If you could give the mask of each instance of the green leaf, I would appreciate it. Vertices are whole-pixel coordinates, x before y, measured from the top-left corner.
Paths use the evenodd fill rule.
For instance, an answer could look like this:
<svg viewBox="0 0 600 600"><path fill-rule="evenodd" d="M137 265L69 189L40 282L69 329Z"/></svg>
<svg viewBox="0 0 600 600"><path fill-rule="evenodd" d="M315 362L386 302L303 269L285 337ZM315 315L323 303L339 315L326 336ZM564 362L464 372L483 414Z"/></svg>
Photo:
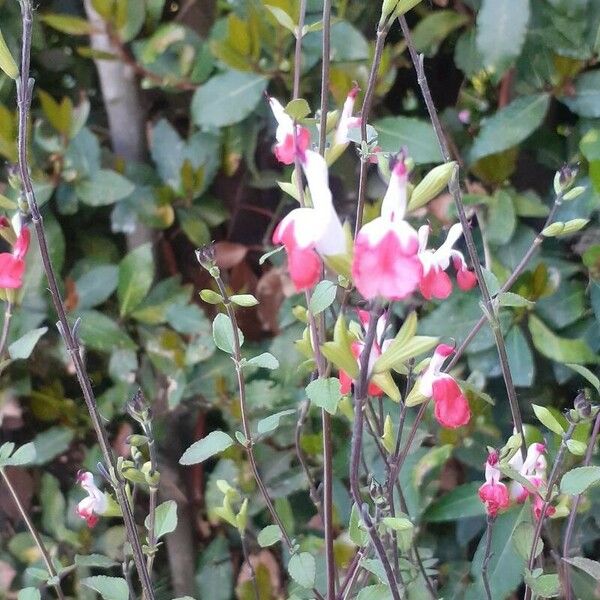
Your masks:
<svg viewBox="0 0 600 600"><path fill-rule="evenodd" d="M596 390L600 395L600 379L584 366L575 364L567 363L566 366L572 369L578 373L586 379Z"/></svg>
<svg viewBox="0 0 600 600"><path fill-rule="evenodd" d="M398 517L385 517L381 520L383 524L390 529L396 531L404 531L409 530L414 528L413 524L408 518Z"/></svg>
<svg viewBox="0 0 600 600"><path fill-rule="evenodd" d="M553 432L560 436L562 436L565 432L563 427L547 408L539 405L532 404L533 411L540 422L546 427Z"/></svg>
<svg viewBox="0 0 600 600"><path fill-rule="evenodd" d="M576 557L570 558L564 557L563 560L568 563L584 571L585 572L597 581L600 581L600 562L592 560L587 558L581 557Z"/></svg>
<svg viewBox="0 0 600 600"><path fill-rule="evenodd" d="M568 106L570 110L582 117L596 118L600 117L600 71L596 70L591 70L584 73L577 78L575 85L575 94L560 98L560 100Z"/></svg>
<svg viewBox="0 0 600 600"><path fill-rule="evenodd" d="M1 30L0 31L0 70L4 71L5 74L12 79L16 79L19 75L19 69L6 43Z"/></svg>
<svg viewBox="0 0 600 600"><path fill-rule="evenodd" d="M301 98L296 99L291 101L285 106L285 111L288 115L294 119L299 120L306 118L310 114L311 110L309 104L305 99Z"/></svg>
<svg viewBox="0 0 600 600"><path fill-rule="evenodd" d="M191 445L184 453L179 462L183 465L190 465L200 463L217 454L222 452L234 444L233 439L226 433L222 431L212 431L207 436Z"/></svg>
<svg viewBox="0 0 600 600"><path fill-rule="evenodd" d="M267 352L251 358L247 360L246 365L251 366L273 370L279 368L279 362L276 357L271 354Z"/></svg>
<svg viewBox="0 0 600 600"><path fill-rule="evenodd" d="M563 475L560 484L560 492L571 495L577 495L582 493L592 486L600 483L600 466L584 466L572 469Z"/></svg>
<svg viewBox="0 0 600 600"><path fill-rule="evenodd" d="M296 554L292 555L288 564L288 571L293 580L299 585L304 588L310 588L314 587L316 568L315 558L308 552L301 552Z"/></svg>
<svg viewBox="0 0 600 600"><path fill-rule="evenodd" d="M152 252L152 247L150 243L146 243L127 254L121 262L119 268L117 294L119 300L120 312L121 317L129 314L138 307L147 295L152 285L154 277L154 260Z"/></svg>
<svg viewBox="0 0 600 600"><path fill-rule="evenodd" d="M518 553L524 561L529 559L533 543L535 526L529 521L524 521L516 528L513 539L514 546ZM538 538L535 557L539 556L543 550L544 545L542 540Z"/></svg>
<svg viewBox="0 0 600 600"><path fill-rule="evenodd" d="M260 435L263 435L275 430L279 425L281 419L286 416L297 413L295 409L288 409L274 414L264 418L259 421L257 425L257 430Z"/></svg>
<svg viewBox="0 0 600 600"><path fill-rule="evenodd" d="M37 588L33 587L28 587L20 590L17 597L17 600L41 600L41 596L40 592Z"/></svg>
<svg viewBox="0 0 600 600"><path fill-rule="evenodd" d="M268 525L260 531L257 537L257 541L262 548L271 546L276 543L282 538L282 534L280 529L278 525Z"/></svg>
<svg viewBox="0 0 600 600"><path fill-rule="evenodd" d="M387 583L381 583L377 584L371 585L362 588L357 595L356 600L391 600L393 597Z"/></svg>
<svg viewBox="0 0 600 600"><path fill-rule="evenodd" d="M234 335L233 325L229 317L223 313L219 313L215 318L213 322L213 336L216 346L223 351L229 354L233 354L235 342ZM243 346L244 338L242 332L238 327L239 344Z"/></svg>
<svg viewBox="0 0 600 600"><path fill-rule="evenodd" d="M501 152L519 144L538 128L546 114L550 98L548 94L540 94L536 95L526 96L518 98L483 122L482 127L475 141L470 154L470 160L474 162L486 156Z"/></svg>
<svg viewBox="0 0 600 600"><path fill-rule="evenodd" d="M561 338L545 326L543 322L534 315L530 315L529 320L529 328L534 345L539 352L546 357L561 363L572 363L576 364L599 363L599 358L583 339L573 339Z"/></svg>
<svg viewBox="0 0 600 600"><path fill-rule="evenodd" d="M448 493L435 500L426 510L423 516L423 520L427 522L440 522L451 521L485 514L485 508L477 494L480 484L475 482L458 486Z"/></svg>
<svg viewBox="0 0 600 600"><path fill-rule="evenodd" d="M573 455L580 456L584 456L587 448L586 444L580 441L573 439L569 439L566 443L568 449Z"/></svg>
<svg viewBox="0 0 600 600"><path fill-rule="evenodd" d="M465 15L449 9L434 12L419 21L413 32L413 41L418 52L423 53L428 56L434 55L442 42L454 31L469 22L469 18Z"/></svg>
<svg viewBox="0 0 600 600"><path fill-rule="evenodd" d="M369 534L361 527L362 523L356 504L353 504L351 511L348 532L351 541L356 545L360 547L365 546L369 540Z"/></svg>
<svg viewBox="0 0 600 600"><path fill-rule="evenodd" d="M558 574L542 574L534 578L530 573L526 573L525 582L532 590L536 597L547 598L557 597L560 593L560 582Z"/></svg>
<svg viewBox="0 0 600 600"><path fill-rule="evenodd" d="M93 310L79 312L78 315L81 319L78 331L78 335L84 345L94 350L101 352L111 352L118 348L135 350L137 347L135 343L118 323L102 313Z"/></svg>
<svg viewBox="0 0 600 600"><path fill-rule="evenodd" d="M506 192L502 190L496 193L493 197L489 199L488 206L489 206L486 233L488 240L491 244L503 245L509 242L515 230L516 224L516 216L513 201L510 195Z"/></svg>
<svg viewBox="0 0 600 600"><path fill-rule="evenodd" d="M122 578L103 576L105 575L100 575L101 576L88 577L81 580L80 583L85 586L98 592L104 600L129 600L129 589L126 580Z"/></svg>
<svg viewBox="0 0 600 600"><path fill-rule="evenodd" d="M438 163L443 160L433 128L428 122L412 118L398 116L396 117L386 117L377 121L373 124L378 133L378 143L384 152L396 152L406 145L409 154L416 164L433 163Z"/></svg>
<svg viewBox="0 0 600 600"><path fill-rule="evenodd" d="M159 539L165 535L172 532L176 529L178 520L177 515L177 503L171 499L162 503L156 507L154 533L157 539ZM149 516L147 516L145 520L145 526L148 531L149 529Z"/></svg>
<svg viewBox="0 0 600 600"><path fill-rule="evenodd" d="M245 73L232 70L212 77L196 91L192 99L191 112L194 123L200 127L212 129L238 123L247 117L255 108L261 99L268 82L267 78L251 73Z"/></svg>
<svg viewBox="0 0 600 600"><path fill-rule="evenodd" d="M408 360L427 352L438 344L439 338L427 336L415 336L406 341L402 341L400 337L396 336L385 351L376 361L373 367L373 373L382 373L391 369L397 369Z"/></svg>
<svg viewBox="0 0 600 600"><path fill-rule="evenodd" d="M104 169L100 169L91 176L91 178L82 181L76 185L76 192L81 201L91 206L103 206L110 205L131 195L135 188L134 184L129 180L115 171Z"/></svg>
<svg viewBox="0 0 600 600"><path fill-rule="evenodd" d="M265 8L269 11L280 25L291 32L295 34L296 26L293 20L289 14L281 8L276 6L272 6L268 4L265 4Z"/></svg>
<svg viewBox="0 0 600 600"><path fill-rule="evenodd" d="M56 426L36 435L33 441L35 448L35 457L32 462L38 465L46 464L68 449L74 436L73 430L65 427Z"/></svg>
<svg viewBox="0 0 600 600"><path fill-rule="evenodd" d="M117 564L114 560L106 556L99 554L80 555L76 553L74 560L76 567L88 568L92 567L99 568L112 568Z"/></svg>
<svg viewBox="0 0 600 600"><path fill-rule="evenodd" d="M497 81L503 73L520 54L524 45L530 13L529 0L484 0L477 16L477 32L476 41L477 47L482 57L484 66L493 73Z"/></svg>
<svg viewBox="0 0 600 600"><path fill-rule="evenodd" d="M199 295L203 301L210 304L215 305L223 303L223 297L218 293L210 289L202 289Z"/></svg>
<svg viewBox="0 0 600 600"><path fill-rule="evenodd" d="M311 382L306 388L306 392L308 397L313 404L325 410L332 415L336 413L338 404L341 399L340 383L338 378L318 378Z"/></svg>
<svg viewBox="0 0 600 600"><path fill-rule="evenodd" d="M78 299L77 305L79 309L87 309L92 308L103 303L110 297L117 287L119 268L115 265L100 265L89 270L79 277L75 282Z"/></svg>
<svg viewBox="0 0 600 600"><path fill-rule="evenodd" d="M72 35L89 35L91 32L91 27L87 20L79 17L63 14L46 14L40 16L40 20L55 30Z"/></svg>
<svg viewBox="0 0 600 600"><path fill-rule="evenodd" d="M535 376L535 365L532 352L524 335L519 326L515 325L511 329L507 335L505 341L509 365L515 386L528 387L533 383Z"/></svg>
<svg viewBox="0 0 600 600"><path fill-rule="evenodd" d="M252 307L258 305L259 301L251 294L239 294L230 296L230 300L235 304L239 306L246 307Z"/></svg>
<svg viewBox="0 0 600 600"><path fill-rule="evenodd" d="M337 286L333 281L325 280L318 283L314 290L313 290L309 304L309 309L313 315L317 315L325 310L334 302L337 291Z"/></svg>
<svg viewBox="0 0 600 600"><path fill-rule="evenodd" d="M14 451L11 456L1 461L2 466L20 466L32 463L36 457L36 448L34 443L30 442L21 446Z"/></svg>
<svg viewBox="0 0 600 600"><path fill-rule="evenodd" d="M9 345L8 350L10 358L14 360L19 359L25 359L29 358L35 346L42 336L47 332L48 328L46 326L41 328L35 329L30 331L14 342Z"/></svg>

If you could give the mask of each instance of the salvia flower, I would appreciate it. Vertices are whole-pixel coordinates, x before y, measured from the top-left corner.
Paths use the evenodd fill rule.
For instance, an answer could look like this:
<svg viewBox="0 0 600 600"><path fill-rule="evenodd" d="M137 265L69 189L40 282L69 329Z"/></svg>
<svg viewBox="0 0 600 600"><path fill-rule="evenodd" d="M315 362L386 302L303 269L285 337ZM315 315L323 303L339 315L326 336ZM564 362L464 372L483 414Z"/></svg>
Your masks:
<svg viewBox="0 0 600 600"><path fill-rule="evenodd" d="M468 269L466 262L462 253L454 248L454 246L463 233L461 224L457 223L451 227L443 244L436 250L427 249L427 245L429 233L429 226L425 225L419 228L418 234L419 240L419 251L418 255L423 267L423 274L419 285L422 295L428 300L432 298L445 299L452 293L452 283L446 271L449 267L451 262L456 270L457 283L460 289L464 291L471 289L478 283L474 273Z"/></svg>
<svg viewBox="0 0 600 600"><path fill-rule="evenodd" d="M313 206L294 209L279 223L273 235L273 243L284 245L288 256L288 270L297 291L309 289L315 285L319 279L322 268L322 257L340 255L346 252L344 231L334 207L328 181L328 169L324 157L313 151L307 149L301 161L310 192Z"/></svg>
<svg viewBox="0 0 600 600"><path fill-rule="evenodd" d="M380 216L363 226L356 237L352 270L353 281L361 295L367 299L381 297L392 300L404 299L418 287L422 274L422 265L418 257L419 243L417 233L404 219L407 201L407 169L402 156L392 169L389 185L383 200Z"/></svg>
<svg viewBox="0 0 600 600"><path fill-rule="evenodd" d="M441 372L444 361L455 351L452 347L444 344L438 345L428 366L419 380L419 390L425 397L433 399L435 406L434 413L438 422L446 428L455 428L466 425L469 421L471 414L468 402L457 382L448 374Z"/></svg>
<svg viewBox="0 0 600 600"><path fill-rule="evenodd" d="M301 159L310 144L310 132L305 128L296 124L296 135L294 135L294 120L285 112L284 108L277 99L269 96L269 103L274 116L277 122L276 137L277 142L274 148L274 153L277 159L282 163L288 165L294 163L297 155Z"/></svg>
<svg viewBox="0 0 600 600"><path fill-rule="evenodd" d="M354 106L356 98L360 90L360 89L356 83L349 92L345 101L343 107L334 136L334 144L339 144L340 145L349 143L349 130L360 125L360 117L353 117Z"/></svg>
<svg viewBox="0 0 600 600"><path fill-rule="evenodd" d="M19 289L23 284L23 277L25 270L25 259L30 243L30 231L25 225L21 226L20 215L13 222L13 226L16 236L16 240L13 245L12 253L8 252L4 252L0 253L0 288ZM3 224L2 226L8 226Z"/></svg>
<svg viewBox="0 0 600 600"><path fill-rule="evenodd" d="M509 463L511 467L518 471L524 477L536 488L536 493L531 492L518 482L513 481L510 486L510 496L518 503L523 503L529 496L531 500L534 514L537 520L540 518L544 502L541 492L545 487L547 479L547 472L546 448L544 444L540 443L533 443L528 448L526 457L524 462L520 453L515 454ZM556 509L550 505L546 511L546 516L552 516Z"/></svg>
<svg viewBox="0 0 600 600"><path fill-rule="evenodd" d="M368 372L370 373L375 362L391 342L391 339L383 340L385 332L387 320L387 316L384 312L378 319L377 324L376 336L371 348L371 352L369 357ZM345 395L351 392L351 387L354 382L351 378L345 371L341 370L339 374L341 393ZM364 342L361 340L355 340L351 346L351 351L359 365L362 353L364 349ZM358 310L358 315L361 322L363 333L367 330L370 318L369 311ZM382 389L374 383L370 382L368 388L368 395L373 396L382 396L384 393Z"/></svg>
<svg viewBox="0 0 600 600"><path fill-rule="evenodd" d="M498 467L499 459L499 455L497 451L493 451L489 453L485 466L485 475L486 481L479 489L478 493L481 500L485 505L487 514L492 517L496 516L500 510L507 508L510 504L510 497L509 492L505 484L500 481L501 477L501 473Z"/></svg>
<svg viewBox="0 0 600 600"><path fill-rule="evenodd" d="M90 472L80 471L77 477L77 481L88 495L78 503L76 510L78 516L86 521L87 527L92 528L97 524L100 515L104 514L108 507L108 500L104 493L95 485L93 474Z"/></svg>

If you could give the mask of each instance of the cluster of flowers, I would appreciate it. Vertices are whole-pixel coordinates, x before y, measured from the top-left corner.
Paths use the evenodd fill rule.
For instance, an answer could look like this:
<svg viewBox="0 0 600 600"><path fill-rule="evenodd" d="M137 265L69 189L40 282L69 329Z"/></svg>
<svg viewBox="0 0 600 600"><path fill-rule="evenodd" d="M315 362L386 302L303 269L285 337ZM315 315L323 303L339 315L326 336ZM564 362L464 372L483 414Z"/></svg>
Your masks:
<svg viewBox="0 0 600 600"><path fill-rule="evenodd" d="M429 226L424 225L417 231L404 219L407 207L408 172L404 155L399 153L392 168L390 181L382 203L380 216L366 224L360 229L354 244L352 264L352 277L355 286L365 299L383 298L390 300L405 299L418 289L426 299L448 297L452 291L452 284L446 271L452 263L457 272L457 282L460 289L467 290L475 286L476 278L468 268L463 254L453 248L463 233L459 223L450 228L445 242L437 250L427 249ZM296 124L275 98L270 98L270 104L277 122L275 155L283 164L291 164L297 159L303 168L312 201L312 208L303 207L292 210L280 223L273 234L273 243L284 245L288 256L288 267L293 283L298 291L312 288L320 278L323 258L347 254L346 241L341 222L335 210L329 185L328 168L324 158L311 149L310 131ZM358 123L356 117L352 117L356 89L352 89L346 101L333 140L334 145L348 144L348 131Z"/></svg>
<svg viewBox="0 0 600 600"><path fill-rule="evenodd" d="M436 250L428 249L429 225L422 225L417 232L404 218L407 207L408 172L404 155L400 152L392 167L389 184L382 203L380 216L362 226L354 243L352 263L352 279L357 289L365 299L383 298L389 300L405 299L418 289L425 298L445 299L452 293L452 283L446 271L452 263L456 270L458 287L466 291L477 285L475 275L469 270L463 255L454 246L462 234L461 224L455 224L449 230L445 242ZM346 239L341 222L335 210L330 189L327 163L321 155L311 149L310 131L294 122L275 98L270 98L270 105L277 122L275 156L282 163L291 164L298 160L304 171L313 206L294 209L280 222L273 235L273 243L284 245L288 259L288 269L297 291L313 288L322 274L323 259L347 254ZM439 345L427 369L420 378L419 390L424 397L434 399L436 419L446 427L454 428L467 424L470 418L469 405L459 386L451 376L441 372L444 361L454 351L448 345ZM333 139L333 146L347 144L350 129L359 125L359 119L352 116L358 88L352 88L346 100ZM370 368L391 340L384 340L386 315L379 319L377 336L369 358ZM349 393L352 379L342 371L340 377L342 393ZM352 343L352 353L358 361L365 345L359 340ZM359 310L359 320L366 331L369 314ZM370 383L368 393L377 396L384 393L377 385Z"/></svg>
<svg viewBox="0 0 600 600"><path fill-rule="evenodd" d="M0 217L0 235L10 243L12 247L12 252L4 252L0 253L0 288L5 289L18 289L22 286L25 269L25 259L30 243L30 231L26 226L22 226L20 216L18 213L11 222L4 216Z"/></svg>
<svg viewBox="0 0 600 600"><path fill-rule="evenodd" d="M546 470L547 466L545 445L541 443L533 443L529 447L524 461L520 452L516 453L509 462L509 465L532 484L536 491L530 491L517 481L512 481L508 486L501 482L502 473L499 468L499 453L494 450L489 453L485 466L485 475L486 481L479 489L479 497L485 505L487 514L494 518L502 510L506 509L514 502L521 504L530 498L535 519L541 518L544 502L541 491L545 488L547 480ZM556 510L553 506L549 506L546 511L546 516L553 516Z"/></svg>

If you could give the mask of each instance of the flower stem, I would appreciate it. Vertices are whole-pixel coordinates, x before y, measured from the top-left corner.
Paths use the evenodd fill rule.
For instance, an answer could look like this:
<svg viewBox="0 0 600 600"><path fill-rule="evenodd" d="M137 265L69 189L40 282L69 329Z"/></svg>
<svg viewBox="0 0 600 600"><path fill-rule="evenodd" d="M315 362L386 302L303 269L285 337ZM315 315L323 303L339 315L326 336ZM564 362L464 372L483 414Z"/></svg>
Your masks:
<svg viewBox="0 0 600 600"><path fill-rule="evenodd" d="M487 519L486 538L486 542L482 567L482 577L487 600L492 600L492 594L489 581L489 575L488 571L491 558L491 547L493 530L493 526L495 522L495 517L488 515Z"/></svg>
<svg viewBox="0 0 600 600"><path fill-rule="evenodd" d="M48 282L53 304L59 319L59 330L72 360L83 395L100 447L105 462L109 469L117 500L121 508L127 536L132 548L135 563L145 600L154 600L154 593L151 580L145 565L144 556L130 504L126 494L122 476L118 473L115 460L108 441L108 437L100 416L91 383L81 356L78 339L68 320L65 305L59 290L58 281L52 263L42 217L36 199L27 158L27 137L28 119L32 96L33 80L29 78L32 34L33 12L31 0L20 0L23 27L20 77L17 83L18 117L18 161L23 190L29 207L37 237L44 269Z"/></svg>
<svg viewBox="0 0 600 600"><path fill-rule="evenodd" d="M59 600L64 600L64 595L61 588L60 581L49 554L40 535L36 529L20 499L7 474L5 469L0 469L0 473L12 497L14 502L18 509L43 559L50 576L54 581L52 584Z"/></svg>
<svg viewBox="0 0 600 600"><path fill-rule="evenodd" d="M331 0L324 0L323 5L322 19L323 25L322 58L321 85L320 118L319 143L319 153L324 156L326 142L327 130L327 119L329 92L330 53L331 17Z"/></svg>
<svg viewBox="0 0 600 600"><path fill-rule="evenodd" d="M0 362L3 357L6 350L6 346L11 322L13 314L12 311L12 306L13 306L11 302L7 302L6 305L4 317L4 321L1 334L0 335Z"/></svg>
<svg viewBox="0 0 600 600"><path fill-rule="evenodd" d="M509 364L504 339L498 323L497 315L482 269L468 219L466 214L459 181L459 169L456 165L448 186L454 201L462 228L469 255L474 269L486 311L495 338L502 373L506 388L514 427L522 437L521 453L524 460L526 456L526 446L523 431L522 419L515 388ZM433 126L444 161L451 162L451 156L445 134L430 91L423 64L424 56L418 54L416 49L405 16L400 16L399 21L417 76L417 80Z"/></svg>

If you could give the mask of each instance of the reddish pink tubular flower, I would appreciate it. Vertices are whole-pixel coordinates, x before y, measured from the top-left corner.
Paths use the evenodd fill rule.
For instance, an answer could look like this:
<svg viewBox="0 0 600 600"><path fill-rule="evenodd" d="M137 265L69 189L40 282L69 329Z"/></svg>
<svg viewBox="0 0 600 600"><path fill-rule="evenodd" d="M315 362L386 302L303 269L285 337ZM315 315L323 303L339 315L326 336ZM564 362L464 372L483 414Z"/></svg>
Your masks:
<svg viewBox="0 0 600 600"><path fill-rule="evenodd" d="M294 121L285 111L283 107L276 98L270 97L269 103L278 125L276 131L276 138L277 142L274 148L274 153L277 159L284 164L288 165L295 162L296 156L303 161L306 151L310 145L310 132L306 128L296 125L296 139L294 139Z"/></svg>
<svg viewBox="0 0 600 600"><path fill-rule="evenodd" d="M510 505L510 499L507 487L504 483L492 481L491 482L483 484L479 489L478 493L481 500L485 505L486 511L490 516L495 517L499 511L505 509Z"/></svg>
<svg viewBox="0 0 600 600"><path fill-rule="evenodd" d="M532 507L534 516L536 520L540 519L542 514L544 503L545 505L544 499L538 494L532 494L533 496ZM554 506L549 505L545 512L545 517L551 517L555 514L556 510Z"/></svg>
<svg viewBox="0 0 600 600"><path fill-rule="evenodd" d="M433 381L433 399L435 403L435 416L439 423L448 428L455 428L463 426L469 422L471 414L468 402L455 380L450 375L442 375Z"/></svg>
<svg viewBox="0 0 600 600"><path fill-rule="evenodd" d="M363 226L357 236L355 243L352 273L354 284L365 299L380 297L393 300L404 299L414 292L418 286L422 276L422 266L417 254L419 247L417 232L404 220L406 204L407 171L402 157L393 168L388 188L382 203L381 216Z"/></svg>
<svg viewBox="0 0 600 600"><path fill-rule="evenodd" d="M441 269L435 267L430 269L428 273L423 275L420 282L419 288L424 298L428 300L433 298L442 299L449 297L452 292L452 283L449 276Z"/></svg>
<svg viewBox="0 0 600 600"><path fill-rule="evenodd" d="M105 513L108 507L108 500L104 494L95 484L92 473L88 472L80 471L77 477L77 481L88 495L78 503L76 510L76 514L81 518L85 520L88 527L92 528L96 525L99 519L98 515Z"/></svg>
<svg viewBox="0 0 600 600"><path fill-rule="evenodd" d="M27 227L23 227L21 230L13 247L13 255L19 259L23 259L26 255L29 248L30 242L30 232Z"/></svg>
<svg viewBox="0 0 600 600"><path fill-rule="evenodd" d="M477 285L477 278L474 272L471 271L464 267L460 260L454 259L454 265L457 272L457 283L460 289L464 291L467 291L473 288Z"/></svg>
<svg viewBox="0 0 600 600"><path fill-rule="evenodd" d="M339 375L340 381L341 393L346 394L350 393L352 383L354 382L346 372L340 371ZM364 348L364 343L357 341L352 343L351 347L352 355L356 358L358 364ZM368 395L373 396L384 396L384 391L371 381L368 386ZM372 349L369 363L373 363L381 354L381 350L376 342L374 343Z"/></svg>
<svg viewBox="0 0 600 600"><path fill-rule="evenodd" d="M25 261L9 253L0 253L0 288L19 289L23 283L23 277L25 269Z"/></svg>
<svg viewBox="0 0 600 600"><path fill-rule="evenodd" d="M345 144L350 141L348 135L350 129L360 126L360 118L352 116L356 97L361 89L357 85L354 85L347 95L337 127L334 137L333 144Z"/></svg>

